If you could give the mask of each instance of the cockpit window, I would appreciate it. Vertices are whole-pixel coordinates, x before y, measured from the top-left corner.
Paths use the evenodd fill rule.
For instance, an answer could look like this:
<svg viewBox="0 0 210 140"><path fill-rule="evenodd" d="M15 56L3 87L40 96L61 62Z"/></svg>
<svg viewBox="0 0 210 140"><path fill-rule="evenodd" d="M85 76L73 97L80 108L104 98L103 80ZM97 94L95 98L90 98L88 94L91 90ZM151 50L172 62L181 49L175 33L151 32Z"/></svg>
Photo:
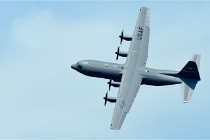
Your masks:
<svg viewBox="0 0 210 140"><path fill-rule="evenodd" d="M82 69L82 66L80 65L77 66L79 67L77 68Z"/></svg>

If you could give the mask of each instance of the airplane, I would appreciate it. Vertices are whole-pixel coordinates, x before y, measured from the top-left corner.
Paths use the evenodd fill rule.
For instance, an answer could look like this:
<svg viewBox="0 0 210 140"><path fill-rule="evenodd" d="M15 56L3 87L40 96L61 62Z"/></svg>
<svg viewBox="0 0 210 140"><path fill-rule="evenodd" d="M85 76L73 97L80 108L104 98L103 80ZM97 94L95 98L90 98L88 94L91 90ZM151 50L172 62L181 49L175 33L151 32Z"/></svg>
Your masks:
<svg viewBox="0 0 210 140"><path fill-rule="evenodd" d="M106 106L107 101L111 103L115 103L115 107L110 128L114 130L120 130L126 116L130 109L139 90L141 85L162 86L178 84L182 84L183 103L189 102L197 83L201 80L199 72L201 54L194 54L191 60L179 71L166 70L154 69L146 67L146 64L148 56L148 52L150 29L150 9L146 7L141 7L140 10L137 21L134 31L133 36L125 36L122 31L120 38L120 45L123 40L131 41L130 47L128 52L121 52L118 46L117 52L115 52L117 55L116 59L118 59L118 56L127 57L125 64L121 64L91 60L84 60L72 65L71 64L71 68L87 76L95 77L100 78L109 79L108 86L109 84L109 91L111 86L115 87L119 87L117 97L109 97L107 92L104 98Z"/></svg>

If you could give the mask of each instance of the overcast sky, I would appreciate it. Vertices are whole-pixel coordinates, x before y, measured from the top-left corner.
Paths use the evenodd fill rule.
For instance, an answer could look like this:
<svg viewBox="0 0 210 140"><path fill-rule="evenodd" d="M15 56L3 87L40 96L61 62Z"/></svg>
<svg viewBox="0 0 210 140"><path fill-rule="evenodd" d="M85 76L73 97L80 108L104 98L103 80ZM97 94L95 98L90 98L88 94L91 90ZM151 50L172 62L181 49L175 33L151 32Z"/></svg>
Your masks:
<svg viewBox="0 0 210 140"><path fill-rule="evenodd" d="M210 138L210 94L209 90L210 80L209 72L210 50L210 2L193 2L189 1L171 2L142 2L113 2L108 2L0 2L0 138L110 138L114 139L119 138L129 139L136 138L157 138L161 139L166 138ZM107 80L88 77L84 76L70 68L71 65L81 60L89 59L121 63L125 63L125 58L120 58L116 62L114 53L119 45L120 41L118 37L123 28L125 34L132 35L135 26L139 11L141 6L145 6L151 9L149 54L147 66L153 68L175 70L179 71L190 60L194 53L201 53L200 75L202 80L198 83L191 100L188 104L182 104L182 96L181 85L177 85L161 87L141 86L137 96L131 109L125 120L121 130L117 131L110 130L110 126L114 108L114 104L108 104L105 108L103 97L108 89ZM121 46L121 50L127 51L129 47L130 43L124 41ZM112 87L109 96L116 96L119 89Z"/></svg>

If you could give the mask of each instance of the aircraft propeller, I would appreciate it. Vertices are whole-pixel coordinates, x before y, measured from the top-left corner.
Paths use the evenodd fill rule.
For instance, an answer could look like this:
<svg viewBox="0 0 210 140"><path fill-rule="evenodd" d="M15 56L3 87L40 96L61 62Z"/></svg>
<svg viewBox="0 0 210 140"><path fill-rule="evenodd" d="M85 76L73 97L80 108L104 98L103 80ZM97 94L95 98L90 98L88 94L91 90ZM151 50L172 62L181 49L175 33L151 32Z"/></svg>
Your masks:
<svg viewBox="0 0 210 140"><path fill-rule="evenodd" d="M120 48L119 46L117 50L115 53L117 56L116 55L116 60L118 60Z"/></svg>
<svg viewBox="0 0 210 140"><path fill-rule="evenodd" d="M106 106L107 102L108 92L108 90L105 96L105 97L102 98L105 100L104 106Z"/></svg>
<svg viewBox="0 0 210 140"><path fill-rule="evenodd" d="M109 85L109 91L110 91L112 79L111 81L111 78L109 82L107 82Z"/></svg>
<svg viewBox="0 0 210 140"><path fill-rule="evenodd" d="M119 37L121 38L120 43L121 45L122 43L124 34L124 30L122 30L121 35Z"/></svg>

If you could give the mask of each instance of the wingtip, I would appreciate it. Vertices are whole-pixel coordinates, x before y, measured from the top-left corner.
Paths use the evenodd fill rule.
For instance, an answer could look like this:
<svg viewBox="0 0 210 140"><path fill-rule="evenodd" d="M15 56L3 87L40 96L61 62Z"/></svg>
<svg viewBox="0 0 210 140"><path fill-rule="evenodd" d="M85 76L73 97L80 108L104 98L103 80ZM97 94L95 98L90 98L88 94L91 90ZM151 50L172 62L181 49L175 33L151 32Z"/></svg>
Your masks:
<svg viewBox="0 0 210 140"><path fill-rule="evenodd" d="M110 129L115 130L120 130L120 128L118 127L114 127L111 123L110 128Z"/></svg>

